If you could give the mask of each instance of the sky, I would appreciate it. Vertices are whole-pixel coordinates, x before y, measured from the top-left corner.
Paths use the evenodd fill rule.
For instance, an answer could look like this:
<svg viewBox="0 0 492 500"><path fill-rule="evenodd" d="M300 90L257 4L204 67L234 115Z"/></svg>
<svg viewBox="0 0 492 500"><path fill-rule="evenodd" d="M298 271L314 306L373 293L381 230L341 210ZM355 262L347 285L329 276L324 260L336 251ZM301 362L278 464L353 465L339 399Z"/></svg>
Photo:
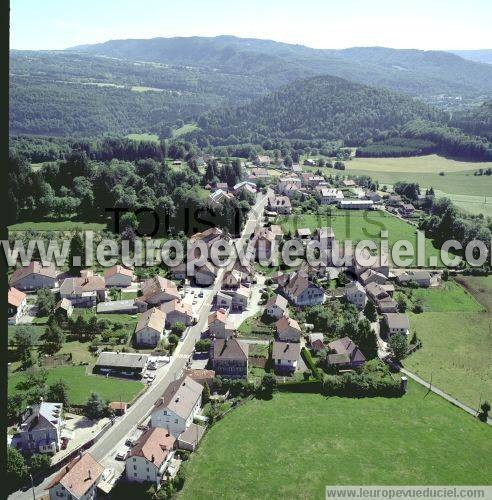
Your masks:
<svg viewBox="0 0 492 500"><path fill-rule="evenodd" d="M264 38L318 48L342 48L356 46L382 46L398 48L437 49L483 49L492 47L492 0L205 0L10 0L10 48L35 50L62 49L77 45L103 42L112 39L184 36L200 36L233 35L244 37Z"/></svg>

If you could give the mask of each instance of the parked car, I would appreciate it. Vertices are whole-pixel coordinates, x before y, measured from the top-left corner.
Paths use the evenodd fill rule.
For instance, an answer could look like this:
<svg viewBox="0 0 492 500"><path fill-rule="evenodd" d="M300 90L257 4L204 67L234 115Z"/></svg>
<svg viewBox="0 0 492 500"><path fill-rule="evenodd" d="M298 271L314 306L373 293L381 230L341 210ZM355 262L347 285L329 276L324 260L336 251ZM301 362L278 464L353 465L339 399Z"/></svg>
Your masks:
<svg viewBox="0 0 492 500"><path fill-rule="evenodd" d="M203 291L200 291L199 295L197 296L201 298L205 296L204 295Z"/></svg>
<svg viewBox="0 0 492 500"><path fill-rule="evenodd" d="M116 460L124 461L125 460L127 455L127 451L126 448L121 450L115 455Z"/></svg>

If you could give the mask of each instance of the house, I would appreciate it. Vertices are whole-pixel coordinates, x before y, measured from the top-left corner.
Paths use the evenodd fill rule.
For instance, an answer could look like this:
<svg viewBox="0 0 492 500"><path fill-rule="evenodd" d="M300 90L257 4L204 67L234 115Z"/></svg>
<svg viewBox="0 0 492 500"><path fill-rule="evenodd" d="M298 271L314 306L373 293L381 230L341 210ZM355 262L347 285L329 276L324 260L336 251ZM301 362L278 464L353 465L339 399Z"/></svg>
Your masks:
<svg viewBox="0 0 492 500"><path fill-rule="evenodd" d="M257 188L255 183L253 182L245 181L241 181L233 186L233 191L236 195L242 192L246 192L251 194L254 195L257 193Z"/></svg>
<svg viewBox="0 0 492 500"><path fill-rule="evenodd" d="M356 368L362 366L365 362L367 360L356 344L348 337L345 337L329 343L328 348L330 352L327 356L328 365L339 368Z"/></svg>
<svg viewBox="0 0 492 500"><path fill-rule="evenodd" d="M187 268L186 263L183 262L169 267L169 271L171 275L172 278L178 280L183 281L186 279L187 275Z"/></svg>
<svg viewBox="0 0 492 500"><path fill-rule="evenodd" d="M357 185L355 181L351 179L347 179L343 181L344 188L345 187L349 188L353 187L356 187Z"/></svg>
<svg viewBox="0 0 492 500"><path fill-rule="evenodd" d="M302 331L298 323L295 319L288 317L284 316L277 320L275 324L277 335L278 340L282 341L299 342L301 337Z"/></svg>
<svg viewBox="0 0 492 500"><path fill-rule="evenodd" d="M338 202L338 206L340 209L355 210L369 210L374 208L374 203L372 200L354 199L350 199L348 200L341 200Z"/></svg>
<svg viewBox="0 0 492 500"><path fill-rule="evenodd" d="M119 416L124 415L126 412L128 407L128 403L119 401L113 401L108 404L109 409L115 414L113 415Z"/></svg>
<svg viewBox="0 0 492 500"><path fill-rule="evenodd" d="M372 283L383 285L387 282L387 278L384 274L369 268L362 273L359 278L362 284L366 286Z"/></svg>
<svg viewBox="0 0 492 500"><path fill-rule="evenodd" d="M297 368L301 347L300 343L292 343L288 342L274 341L272 348L272 359L275 372L282 373L293 373Z"/></svg>
<svg viewBox="0 0 492 500"><path fill-rule="evenodd" d="M55 267L51 265L47 266L43 266L39 261L31 261L28 266L17 269L13 272L10 281L11 286L19 290L29 291L44 288L53 288L57 286L57 271Z"/></svg>
<svg viewBox="0 0 492 500"><path fill-rule="evenodd" d="M228 311L232 309L232 296L224 292L226 291L221 290L219 291L218 291L215 298L215 302L218 309L222 309L226 311Z"/></svg>
<svg viewBox="0 0 492 500"><path fill-rule="evenodd" d="M247 309L249 299L251 292L249 288L242 285L237 288L219 291L217 295L217 306L229 308L234 311L243 311ZM227 299L230 298L230 301Z"/></svg>
<svg viewBox="0 0 492 500"><path fill-rule="evenodd" d="M324 343L324 335L321 333L311 333L308 337L310 346L312 351L316 353L324 349L326 349L326 347Z"/></svg>
<svg viewBox="0 0 492 500"><path fill-rule="evenodd" d="M218 338L226 338L231 337L234 333L234 329L227 317L227 314L224 309L219 309L209 314L208 319L208 327L209 335Z"/></svg>
<svg viewBox="0 0 492 500"><path fill-rule="evenodd" d="M388 336L389 337L398 333L406 335L410 334L409 333L409 329L410 325L408 316L406 314L398 313L384 313L383 316L383 320L387 328Z"/></svg>
<svg viewBox="0 0 492 500"><path fill-rule="evenodd" d="M280 194L289 194L285 191L294 190L299 190L301 187L301 180L298 176L291 175L290 176L282 177L278 179L277 185L277 189Z"/></svg>
<svg viewBox="0 0 492 500"><path fill-rule="evenodd" d="M341 190L333 188L326 188L324 187L319 190L318 189L321 204L325 205L330 204L335 204L344 199L344 196Z"/></svg>
<svg viewBox="0 0 492 500"><path fill-rule="evenodd" d="M98 462L94 458L88 451L83 454L79 455L62 468L46 489L49 490L49 496L50 500L58 500L64 498L68 500L91 500L96 498L97 494L97 487L102 478L105 467Z"/></svg>
<svg viewBox="0 0 492 500"><path fill-rule="evenodd" d="M207 262L195 270L195 274L194 276L196 285L205 287L210 286L214 283L217 275L217 270L215 266L211 262L207 261Z"/></svg>
<svg viewBox="0 0 492 500"><path fill-rule="evenodd" d="M362 285L357 281L353 281L345 287L345 297L347 301L353 304L360 310L364 309L367 302L367 295L366 291Z"/></svg>
<svg viewBox="0 0 492 500"><path fill-rule="evenodd" d="M409 217L414 213L415 209L415 208L412 204L408 203L402 203L399 209L400 213L403 217Z"/></svg>
<svg viewBox="0 0 492 500"><path fill-rule="evenodd" d="M252 168L246 178L247 181L255 184L259 182L260 181L268 181L269 177L268 170L264 168Z"/></svg>
<svg viewBox="0 0 492 500"><path fill-rule="evenodd" d="M229 190L227 182L217 182L215 188L217 190L219 189L226 192Z"/></svg>
<svg viewBox="0 0 492 500"><path fill-rule="evenodd" d="M381 202L382 201L382 197L377 193L374 191L368 191L370 190L366 191L364 196L365 196L366 199L371 200L376 204Z"/></svg>
<svg viewBox="0 0 492 500"><path fill-rule="evenodd" d="M166 314L156 307L153 307L140 315L135 331L135 341L138 346L156 347L160 340L164 330L166 321Z"/></svg>
<svg viewBox="0 0 492 500"><path fill-rule="evenodd" d="M104 276L106 287L110 288L111 287L125 288L131 285L134 276L132 270L120 265L115 265L105 271Z"/></svg>
<svg viewBox="0 0 492 500"><path fill-rule="evenodd" d="M156 276L146 280L141 285L141 295L137 300L145 302L151 306L155 306L171 300L180 299L180 296L176 284L170 280L160 276Z"/></svg>
<svg viewBox="0 0 492 500"><path fill-rule="evenodd" d="M223 376L229 378L247 378L248 370L248 359L249 345L233 337L228 339L214 339L211 347L210 356L213 369L217 375Z"/></svg>
<svg viewBox="0 0 492 500"><path fill-rule="evenodd" d="M411 283L414 283L421 287L430 287L432 280L432 276L428 271L420 270L415 271L407 271L397 276L397 280L399 284L404 285Z"/></svg>
<svg viewBox="0 0 492 500"><path fill-rule="evenodd" d="M213 388L213 380L215 376L215 371L206 369L185 369L183 373L202 385L203 387L206 383L212 391Z"/></svg>
<svg viewBox="0 0 492 500"><path fill-rule="evenodd" d="M304 160L303 165L306 166L316 166L316 160L314 159L310 159L308 158Z"/></svg>
<svg viewBox="0 0 492 500"><path fill-rule="evenodd" d="M61 440L61 433L64 423L62 416L63 405L60 403L47 402L41 401L40 403L34 404L27 407L21 418L21 422L19 426L19 432L16 438L16 447L26 453L47 453L54 454L60 450Z"/></svg>
<svg viewBox="0 0 492 500"><path fill-rule="evenodd" d="M286 298L278 294L273 294L268 300L265 306L265 311L269 316L277 319L277 320L284 316L288 316L289 313L288 308L288 302Z"/></svg>
<svg viewBox="0 0 492 500"><path fill-rule="evenodd" d="M161 311L165 314L166 318L166 327L170 327L173 323L179 322L183 323L185 326L189 326L193 324L194 318L191 306L181 301L181 300L176 299L171 301L163 303L160 307Z"/></svg>
<svg viewBox="0 0 492 500"><path fill-rule="evenodd" d="M398 311L398 305L395 300L393 300L390 296L377 300L376 305L379 313L383 314L384 313L397 313Z"/></svg>
<svg viewBox="0 0 492 500"><path fill-rule="evenodd" d="M8 291L8 324L16 324L23 315L27 305L27 298L26 294L15 288L10 287Z"/></svg>
<svg viewBox="0 0 492 500"><path fill-rule="evenodd" d="M225 237L221 229L216 227L210 227L204 231L197 233L193 234L189 239L189 247L192 246L200 241L206 244L207 248L210 248L217 241Z"/></svg>
<svg viewBox="0 0 492 500"><path fill-rule="evenodd" d="M122 376L140 378L146 370L148 360L149 356L147 355L136 353L126 353L114 351L104 351L99 354L98 359L94 367L94 372L109 375Z"/></svg>
<svg viewBox="0 0 492 500"><path fill-rule="evenodd" d="M235 196L233 194L229 193L225 190L221 189L218 189L209 195L208 200L209 203L212 207L216 208L220 206L227 200L231 200Z"/></svg>
<svg viewBox="0 0 492 500"><path fill-rule="evenodd" d="M290 302L297 306L305 306L321 304L324 302L324 291L316 285L312 283L301 273L295 273L290 279L287 285L282 288L284 293Z"/></svg>
<svg viewBox="0 0 492 500"><path fill-rule="evenodd" d="M322 248L326 248L327 249L332 248L335 237L335 233L331 227L322 227L317 229L316 233L318 241L320 242Z"/></svg>
<svg viewBox="0 0 492 500"><path fill-rule="evenodd" d="M54 312L57 317L63 321L67 321L71 316L73 312L73 306L70 300L65 298L58 301L54 308Z"/></svg>
<svg viewBox="0 0 492 500"><path fill-rule="evenodd" d="M176 438L188 428L199 411L201 406L203 388L201 384L187 376L185 376L175 381L170 383L163 395L157 400L152 411L150 423L151 427L160 427L166 429Z"/></svg>
<svg viewBox="0 0 492 500"><path fill-rule="evenodd" d="M271 196L268 200L268 210L276 213L282 215L287 215L292 212L292 208L290 200L287 196Z"/></svg>
<svg viewBox="0 0 492 500"><path fill-rule="evenodd" d="M202 426L195 423L191 423L189 427L179 436L178 441L178 448L181 450L194 451L204 434L206 429Z"/></svg>
<svg viewBox="0 0 492 500"><path fill-rule="evenodd" d="M125 465L126 479L131 482L151 482L159 486L162 480L166 470L175 452L176 441L176 437L171 434L168 429L161 427L151 427L140 436L135 444L130 450L127 456Z"/></svg>
<svg viewBox="0 0 492 500"><path fill-rule="evenodd" d="M67 278L60 284L60 295L61 299L66 299L70 300L73 306L80 308L87 308L96 306L97 302L102 302L106 300L106 286L104 278L94 274L89 270L81 271L81 277L73 277Z"/></svg>
<svg viewBox="0 0 492 500"><path fill-rule="evenodd" d="M243 281L243 273L238 270L234 269L230 271L227 271L224 275L223 280L223 284L224 288L238 288L241 284Z"/></svg>
<svg viewBox="0 0 492 500"><path fill-rule="evenodd" d="M386 203L387 205L392 207L396 207L400 206L403 202L401 196L394 194L392 194L387 198Z"/></svg>

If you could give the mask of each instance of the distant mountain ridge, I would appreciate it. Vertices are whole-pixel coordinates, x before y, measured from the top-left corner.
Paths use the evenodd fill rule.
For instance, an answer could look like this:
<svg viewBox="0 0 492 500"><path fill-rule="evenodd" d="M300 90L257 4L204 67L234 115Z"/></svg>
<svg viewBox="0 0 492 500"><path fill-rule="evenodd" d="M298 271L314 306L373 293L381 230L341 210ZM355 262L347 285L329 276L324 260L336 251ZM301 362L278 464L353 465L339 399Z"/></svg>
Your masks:
<svg viewBox="0 0 492 500"><path fill-rule="evenodd" d="M463 58L468 59L472 61L485 63L492 64L492 49L483 49L479 50L454 50L448 51Z"/></svg>
<svg viewBox="0 0 492 500"><path fill-rule="evenodd" d="M427 96L439 94L474 95L492 95L492 67L465 59L449 52L408 49L403 50L380 47L358 47L339 50L331 49L318 49L267 40L239 38L232 36L211 37L189 37L113 40L99 44L74 47L66 50L117 58L214 68L233 73L256 74L271 73L271 77L286 82L314 75L327 74L374 86L381 86L414 95Z"/></svg>

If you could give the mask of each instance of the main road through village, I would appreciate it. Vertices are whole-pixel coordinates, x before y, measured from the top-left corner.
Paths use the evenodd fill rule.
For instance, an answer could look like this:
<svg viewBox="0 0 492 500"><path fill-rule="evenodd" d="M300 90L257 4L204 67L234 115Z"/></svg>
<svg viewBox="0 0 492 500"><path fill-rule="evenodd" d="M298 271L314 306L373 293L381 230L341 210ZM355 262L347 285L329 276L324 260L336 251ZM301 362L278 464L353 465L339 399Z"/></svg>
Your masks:
<svg viewBox="0 0 492 500"><path fill-rule="evenodd" d="M208 293L199 311L196 324L189 329L183 341L179 344L172 357L170 363L160 370L156 380L152 385L130 408L127 413L116 421L89 450L96 460L103 462L110 454L114 453L116 448L149 414L154 404L163 393L170 383L180 377L183 370L194 349L195 342L199 339L207 321L214 297L221 288L225 268L221 268L212 289L212 293ZM242 233L236 247L242 246L247 243L256 226L260 224L268 196L260 193L256 202L250 211ZM35 497L46 495L46 488L56 474L56 472L35 486L34 493ZM19 500L28 500L33 498L33 492L31 488L26 491L16 491L9 498ZM231 262L230 267L235 263Z"/></svg>

